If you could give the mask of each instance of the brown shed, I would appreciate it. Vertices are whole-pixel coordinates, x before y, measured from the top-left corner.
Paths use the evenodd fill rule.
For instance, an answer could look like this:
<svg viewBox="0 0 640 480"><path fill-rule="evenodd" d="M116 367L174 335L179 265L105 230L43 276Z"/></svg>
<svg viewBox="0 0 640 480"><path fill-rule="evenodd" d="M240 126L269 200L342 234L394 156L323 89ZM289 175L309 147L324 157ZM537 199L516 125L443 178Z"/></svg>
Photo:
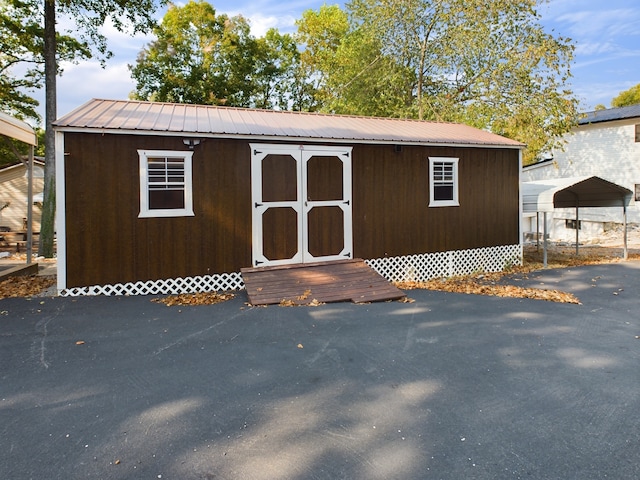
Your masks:
<svg viewBox="0 0 640 480"><path fill-rule="evenodd" d="M479 270L496 270L521 261L519 176L521 143L464 125L407 120L130 101L92 100L57 121L58 287L62 294L121 293L165 293L242 287L240 268L362 257L388 279L424 278Z"/></svg>

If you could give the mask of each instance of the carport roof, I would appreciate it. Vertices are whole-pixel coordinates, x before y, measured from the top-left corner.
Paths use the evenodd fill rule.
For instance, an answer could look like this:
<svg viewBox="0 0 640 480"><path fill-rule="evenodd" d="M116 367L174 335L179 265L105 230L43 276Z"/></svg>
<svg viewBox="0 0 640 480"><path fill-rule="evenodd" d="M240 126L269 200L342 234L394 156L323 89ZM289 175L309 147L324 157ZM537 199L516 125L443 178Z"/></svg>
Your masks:
<svg viewBox="0 0 640 480"><path fill-rule="evenodd" d="M289 139L363 143L417 144L511 148L519 149L525 147L522 143L476 128L460 124L412 120L267 110L200 105L93 99L53 123L58 131L98 131L102 133L119 133L239 138L255 138L276 140Z"/></svg>
<svg viewBox="0 0 640 480"><path fill-rule="evenodd" d="M0 111L0 135L4 135L8 137L13 138L33 146L37 146L37 138L33 128L24 122L8 115Z"/></svg>
<svg viewBox="0 0 640 480"><path fill-rule="evenodd" d="M631 190L595 176L574 177L524 182L522 186L523 212L549 212L556 208L593 207L621 207L629 204L632 194Z"/></svg>

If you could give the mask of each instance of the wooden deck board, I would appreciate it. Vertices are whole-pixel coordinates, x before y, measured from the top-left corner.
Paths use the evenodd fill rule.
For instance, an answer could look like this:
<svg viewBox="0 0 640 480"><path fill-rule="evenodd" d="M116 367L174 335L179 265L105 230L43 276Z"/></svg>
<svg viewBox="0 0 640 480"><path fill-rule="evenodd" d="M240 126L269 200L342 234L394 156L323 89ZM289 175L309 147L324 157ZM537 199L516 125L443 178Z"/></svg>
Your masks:
<svg viewBox="0 0 640 480"><path fill-rule="evenodd" d="M373 270L361 259L288 265L272 267L246 268L241 271L250 303L254 305L279 304L283 301L296 304L307 304L313 301L328 303L332 302L349 301L356 303L391 300L402 298L405 294Z"/></svg>

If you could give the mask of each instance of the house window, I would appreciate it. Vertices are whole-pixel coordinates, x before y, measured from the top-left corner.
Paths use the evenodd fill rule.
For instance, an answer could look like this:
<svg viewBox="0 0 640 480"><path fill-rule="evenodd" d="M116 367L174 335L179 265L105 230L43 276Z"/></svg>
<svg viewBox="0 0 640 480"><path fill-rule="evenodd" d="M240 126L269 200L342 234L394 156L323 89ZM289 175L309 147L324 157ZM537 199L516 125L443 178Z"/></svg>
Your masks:
<svg viewBox="0 0 640 480"><path fill-rule="evenodd" d="M193 216L192 195L192 158L193 152L181 151L170 151L138 150L140 163L140 210L139 217L164 217Z"/></svg>
<svg viewBox="0 0 640 480"><path fill-rule="evenodd" d="M640 142L640 124L636 124L635 127L635 142Z"/></svg>
<svg viewBox="0 0 640 480"><path fill-rule="evenodd" d="M565 222L565 227L566 229L570 229L577 230L575 229L581 230L581 220L576 221L575 219L566 219Z"/></svg>
<svg viewBox="0 0 640 480"><path fill-rule="evenodd" d="M430 177L430 207L449 206L459 206L458 195L458 158L433 157L429 157Z"/></svg>
<svg viewBox="0 0 640 480"><path fill-rule="evenodd" d="M640 201L640 184L634 184L634 188L635 192L634 199L636 202Z"/></svg>

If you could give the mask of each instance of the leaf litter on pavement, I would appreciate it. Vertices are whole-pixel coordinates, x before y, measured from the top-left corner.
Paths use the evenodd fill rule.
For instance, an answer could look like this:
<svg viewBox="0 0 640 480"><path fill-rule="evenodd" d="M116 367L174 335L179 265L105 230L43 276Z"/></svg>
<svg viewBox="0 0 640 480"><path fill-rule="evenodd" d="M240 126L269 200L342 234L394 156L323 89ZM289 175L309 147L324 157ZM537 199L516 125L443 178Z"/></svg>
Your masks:
<svg viewBox="0 0 640 480"><path fill-rule="evenodd" d="M469 275L434 279L421 282L396 282L395 285L402 290L425 289L470 294L518 298L536 299L564 303L580 304L580 300L573 294L553 289L522 287L510 284L520 280L516 278L527 279L527 275L544 269L543 258L543 252L532 246L524 249L523 266L514 266L502 272L490 273L478 273ZM574 247L555 247L548 252L547 268L550 269L619 262L621 260L620 249L597 247L582 247L576 256ZM640 260L640 253L636 252L629 254L629 259Z"/></svg>

